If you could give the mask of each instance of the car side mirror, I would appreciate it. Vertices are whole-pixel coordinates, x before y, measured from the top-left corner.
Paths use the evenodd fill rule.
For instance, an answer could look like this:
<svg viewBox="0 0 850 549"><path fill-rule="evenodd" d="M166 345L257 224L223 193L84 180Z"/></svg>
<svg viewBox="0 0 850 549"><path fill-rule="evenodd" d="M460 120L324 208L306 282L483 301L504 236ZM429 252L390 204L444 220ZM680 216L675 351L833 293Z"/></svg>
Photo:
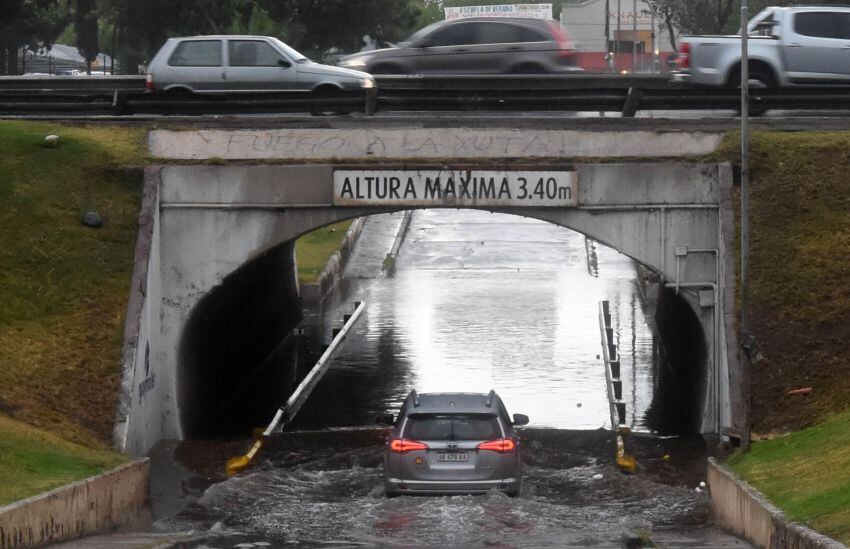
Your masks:
<svg viewBox="0 0 850 549"><path fill-rule="evenodd" d="M523 414L513 414L513 426L520 426L527 425L530 420L528 416Z"/></svg>
<svg viewBox="0 0 850 549"><path fill-rule="evenodd" d="M393 426L395 422L393 414L381 414L376 417L375 422L380 425Z"/></svg>
<svg viewBox="0 0 850 549"><path fill-rule="evenodd" d="M292 65L288 60L284 59L279 59L277 62L278 65L284 68L288 68L292 66Z"/></svg>
<svg viewBox="0 0 850 549"><path fill-rule="evenodd" d="M419 42L416 45L417 48L425 48L432 47L434 44L432 40L428 39L424 39Z"/></svg>

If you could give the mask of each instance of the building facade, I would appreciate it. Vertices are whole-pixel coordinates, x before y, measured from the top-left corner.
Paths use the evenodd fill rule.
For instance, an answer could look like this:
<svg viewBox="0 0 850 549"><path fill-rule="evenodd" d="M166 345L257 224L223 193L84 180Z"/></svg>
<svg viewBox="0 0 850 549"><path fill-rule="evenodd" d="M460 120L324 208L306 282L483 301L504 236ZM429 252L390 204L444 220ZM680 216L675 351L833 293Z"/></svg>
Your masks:
<svg viewBox="0 0 850 549"><path fill-rule="evenodd" d="M666 21L658 13L651 0L566 0L562 3L560 21L570 34L585 61L597 69L642 72L669 70L668 60L674 52ZM606 57L605 52L611 53Z"/></svg>

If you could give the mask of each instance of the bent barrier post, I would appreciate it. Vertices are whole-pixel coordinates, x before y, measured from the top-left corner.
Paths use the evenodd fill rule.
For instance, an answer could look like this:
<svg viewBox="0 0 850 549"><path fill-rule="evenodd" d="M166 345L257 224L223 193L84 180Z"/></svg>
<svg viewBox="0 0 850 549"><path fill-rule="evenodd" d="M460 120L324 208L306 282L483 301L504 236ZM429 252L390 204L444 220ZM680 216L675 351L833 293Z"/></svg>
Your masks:
<svg viewBox="0 0 850 549"><path fill-rule="evenodd" d="M716 525L744 538L758 547L776 549L848 549L845 545L801 525L789 521L780 510L768 501L763 495L743 481L739 479L728 469L720 464L713 458L708 459L708 481Z"/></svg>
<svg viewBox="0 0 850 549"><path fill-rule="evenodd" d="M104 531L119 525L131 524L142 519L149 499L149 486L150 464L146 458L114 469L106 473L67 485L33 497L22 500L0 508L0 549L39 547Z"/></svg>
<svg viewBox="0 0 850 549"><path fill-rule="evenodd" d="M618 468L629 473L634 473L637 465L635 458L626 452L625 443L625 435L631 431L626 425L626 404L622 399L622 381L620 375L620 360L618 348L618 343L615 339L609 302L606 300L599 303L599 317L601 336L602 356L605 370L607 393L609 402L612 431L617 433L616 442L617 448L615 462Z"/></svg>
<svg viewBox="0 0 850 549"><path fill-rule="evenodd" d="M344 326L340 329L334 329L334 336L333 340L313 367L290 396L285 404L278 409L274 417L262 434L261 438L255 441L250 450L243 456L239 456L229 459L226 464L226 472L231 476L247 468L252 464L263 445L264 440L275 433L280 431L292 421L302 406L329 368L332 360L341 346L349 332L359 319L365 309L365 302L355 302L355 308L353 314L344 316Z"/></svg>

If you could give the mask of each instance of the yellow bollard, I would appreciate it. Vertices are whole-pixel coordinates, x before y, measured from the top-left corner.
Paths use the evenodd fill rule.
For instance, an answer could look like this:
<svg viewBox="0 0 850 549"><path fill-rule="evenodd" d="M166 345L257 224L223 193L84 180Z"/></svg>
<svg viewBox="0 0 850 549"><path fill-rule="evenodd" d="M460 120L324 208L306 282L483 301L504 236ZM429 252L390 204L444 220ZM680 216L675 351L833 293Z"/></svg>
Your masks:
<svg viewBox="0 0 850 549"><path fill-rule="evenodd" d="M263 443L263 439L257 439L254 444L246 455L228 459L226 466L228 476L231 476L248 468L252 463L255 457L261 448Z"/></svg>
<svg viewBox="0 0 850 549"><path fill-rule="evenodd" d="M615 460L617 467L621 470L628 473L634 473L636 470L636 459L632 456L625 453L625 444L623 436L617 435L617 452Z"/></svg>

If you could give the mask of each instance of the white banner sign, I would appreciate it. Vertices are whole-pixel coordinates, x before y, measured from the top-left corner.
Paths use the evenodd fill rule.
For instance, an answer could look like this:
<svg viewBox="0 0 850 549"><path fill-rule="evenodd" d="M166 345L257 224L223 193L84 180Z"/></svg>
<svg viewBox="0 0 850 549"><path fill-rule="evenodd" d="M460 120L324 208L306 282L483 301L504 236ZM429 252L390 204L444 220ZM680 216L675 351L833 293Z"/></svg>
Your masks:
<svg viewBox="0 0 850 549"><path fill-rule="evenodd" d="M542 4L519 4L489 5L454 7L448 7L444 8L446 20L450 20L473 17L521 17L543 19L552 19L553 15L552 3L544 3Z"/></svg>
<svg viewBox="0 0 850 549"><path fill-rule="evenodd" d="M333 205L344 206L490 206L567 207L577 205L577 179L575 171L503 171L469 170L335 170Z"/></svg>

